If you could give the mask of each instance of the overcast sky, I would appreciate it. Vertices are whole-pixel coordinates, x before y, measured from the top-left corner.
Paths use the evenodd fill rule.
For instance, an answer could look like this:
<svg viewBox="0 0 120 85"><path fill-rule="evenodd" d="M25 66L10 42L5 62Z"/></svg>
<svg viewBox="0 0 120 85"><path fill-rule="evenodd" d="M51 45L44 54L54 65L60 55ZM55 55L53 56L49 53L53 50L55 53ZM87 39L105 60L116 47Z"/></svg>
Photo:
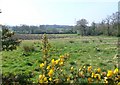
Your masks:
<svg viewBox="0 0 120 85"><path fill-rule="evenodd" d="M120 0L0 0L0 8L2 11L2 13L0 15L0 22L1 24L10 25L18 25L22 24L33 25L48 24L69 25L74 25L76 21L83 18L87 19L90 24L92 21L99 22L103 19L107 17L107 15L110 15L118 10L118 1Z"/></svg>

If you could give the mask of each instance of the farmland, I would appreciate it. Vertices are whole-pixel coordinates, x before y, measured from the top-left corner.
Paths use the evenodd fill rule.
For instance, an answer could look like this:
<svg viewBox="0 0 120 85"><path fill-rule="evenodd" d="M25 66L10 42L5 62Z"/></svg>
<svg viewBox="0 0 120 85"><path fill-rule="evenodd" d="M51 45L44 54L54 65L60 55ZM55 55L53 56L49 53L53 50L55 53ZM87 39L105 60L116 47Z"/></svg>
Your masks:
<svg viewBox="0 0 120 85"><path fill-rule="evenodd" d="M66 72L70 69L67 69L72 66L76 68L78 68L83 65L88 64L86 65L90 65L94 68L96 68L100 67L102 71L113 70L118 63L117 56L116 58L117 50L117 37L99 36L80 36L73 34L49 34L47 35L49 39L48 39L51 46L50 49L50 55L49 59L51 60L52 58L56 59L60 56L66 54L64 53L68 53L70 56L65 66ZM43 56L42 52L41 37L38 41L38 38L36 38L34 41L34 37L32 38L30 38L27 34L26 36L28 36L24 38L28 38L21 41L23 42L17 48L17 50L11 51L2 51L2 72L4 80L6 76L11 78L10 74L13 75L23 75L25 76L21 76L22 82L28 81L25 79L24 78L28 77L29 81L37 83L38 81L38 76L41 72L39 65L41 62L42 64L42 56ZM31 51L25 49L25 46L30 47ZM39 37L43 36L41 35L37 35L37 37ZM34 36L33 34L32 36ZM20 35L19 37L21 37Z"/></svg>

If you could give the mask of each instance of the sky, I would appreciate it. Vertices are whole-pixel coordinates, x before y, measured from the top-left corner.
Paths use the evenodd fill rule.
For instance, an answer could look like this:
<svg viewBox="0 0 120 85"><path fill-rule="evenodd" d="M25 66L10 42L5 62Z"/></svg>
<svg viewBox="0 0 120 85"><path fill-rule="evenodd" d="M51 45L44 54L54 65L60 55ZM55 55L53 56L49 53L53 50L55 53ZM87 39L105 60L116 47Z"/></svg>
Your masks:
<svg viewBox="0 0 120 85"><path fill-rule="evenodd" d="M51 25L55 24L60 25L75 25L77 20L79 20L83 18L87 20L89 23L89 24L94 21L95 22L97 23L101 21L101 20L106 18L108 16L113 14L111 13L114 13L118 11L118 1L120 0L0 0L0 8L2 12L1 14L0 12L0 24L9 25L18 25L22 24L31 25L40 25L42 24L47 25L45 24Z"/></svg>

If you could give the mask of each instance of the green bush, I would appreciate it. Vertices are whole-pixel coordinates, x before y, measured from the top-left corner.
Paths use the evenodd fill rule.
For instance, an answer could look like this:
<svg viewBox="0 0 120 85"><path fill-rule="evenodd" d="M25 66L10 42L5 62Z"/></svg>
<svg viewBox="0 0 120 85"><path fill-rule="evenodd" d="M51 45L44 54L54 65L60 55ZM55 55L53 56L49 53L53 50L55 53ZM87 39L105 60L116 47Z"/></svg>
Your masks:
<svg viewBox="0 0 120 85"><path fill-rule="evenodd" d="M27 53L27 52L31 52L35 51L35 47L31 45L23 45L23 47L22 47L24 52Z"/></svg>
<svg viewBox="0 0 120 85"><path fill-rule="evenodd" d="M12 32L8 29L6 28L8 27L2 26L2 50L7 50L7 51L11 50L11 51L15 49L16 49L16 48L20 43L21 41L17 39L15 39L12 37L14 34L14 32Z"/></svg>

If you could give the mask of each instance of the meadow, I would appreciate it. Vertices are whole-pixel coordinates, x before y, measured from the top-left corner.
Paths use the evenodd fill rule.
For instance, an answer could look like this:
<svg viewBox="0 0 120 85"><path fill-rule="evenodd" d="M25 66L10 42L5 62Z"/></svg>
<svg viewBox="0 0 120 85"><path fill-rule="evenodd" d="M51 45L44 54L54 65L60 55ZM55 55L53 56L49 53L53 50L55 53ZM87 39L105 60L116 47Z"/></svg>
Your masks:
<svg viewBox="0 0 120 85"><path fill-rule="evenodd" d="M66 72L70 70L69 69L72 65L74 68L78 68L81 66L86 65L94 67L92 68L96 68L100 67L102 71L113 70L114 70L117 65L118 65L117 52L117 45L118 39L117 37L103 36L80 36L72 34L66 35L68 34L52 34L52 38L50 34L48 34L48 40L51 46L50 48L49 57L50 60L54 58L54 59L58 59L59 57L60 56L66 54L64 53L68 53L69 54L69 58L66 61L68 62L65 64L65 68L64 68ZM22 40L22 43L17 48L17 50L11 51L2 51L2 75L4 80L9 82L12 81L18 81L23 83L29 81L36 83L38 82L38 76L40 75L41 71L40 67L39 66L41 62L42 64L42 59L43 55L42 50L41 39L37 40L38 39L33 39L31 40Z"/></svg>

